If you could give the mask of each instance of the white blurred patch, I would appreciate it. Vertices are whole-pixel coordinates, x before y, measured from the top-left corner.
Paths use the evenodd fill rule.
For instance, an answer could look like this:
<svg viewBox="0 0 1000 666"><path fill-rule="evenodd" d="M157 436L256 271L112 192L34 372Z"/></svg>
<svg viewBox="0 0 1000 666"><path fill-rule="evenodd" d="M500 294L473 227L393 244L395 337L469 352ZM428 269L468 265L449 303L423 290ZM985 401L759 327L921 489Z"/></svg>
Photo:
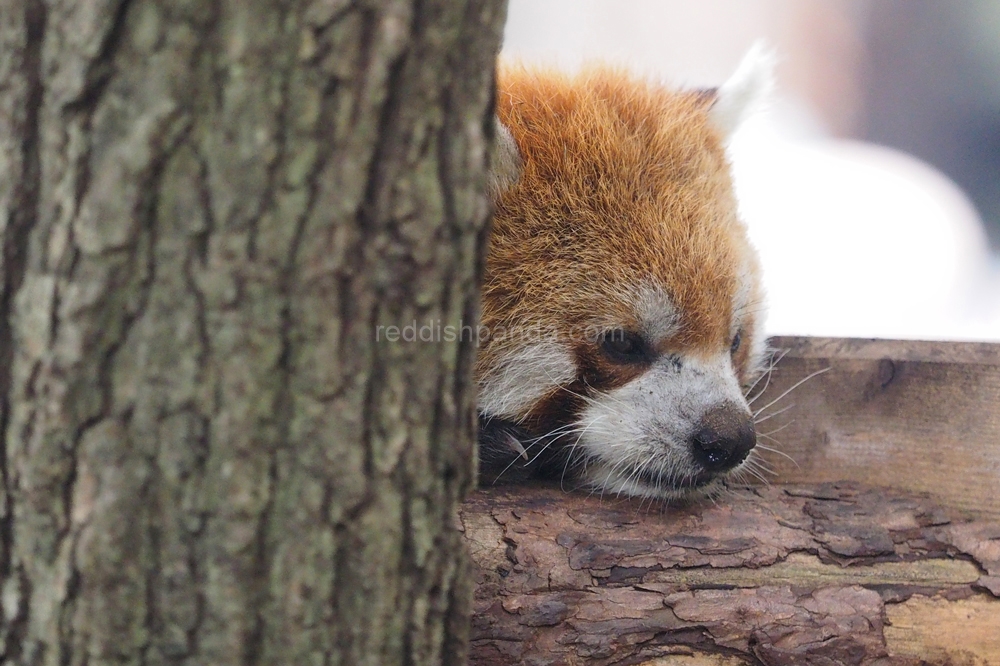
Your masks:
<svg viewBox="0 0 1000 666"><path fill-rule="evenodd" d="M795 126L794 118L776 110L748 119L733 137L730 149L741 212L761 256L770 311L768 333L874 337L971 339L1000 339L1000 299L991 287L987 240L975 211L962 192L949 179L921 161L897 151L861 142L818 138L792 138L786 128Z"/></svg>

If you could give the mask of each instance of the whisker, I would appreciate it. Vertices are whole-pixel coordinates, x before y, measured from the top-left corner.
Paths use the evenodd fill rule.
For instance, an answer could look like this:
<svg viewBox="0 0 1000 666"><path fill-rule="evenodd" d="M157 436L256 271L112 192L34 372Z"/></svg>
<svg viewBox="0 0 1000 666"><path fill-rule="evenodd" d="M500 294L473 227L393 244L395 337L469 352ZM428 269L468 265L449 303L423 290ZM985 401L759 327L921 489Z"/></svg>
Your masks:
<svg viewBox="0 0 1000 666"><path fill-rule="evenodd" d="M798 467L798 463L794 459L794 458L781 450L766 446L758 443L757 448L761 449L770 453L774 453L779 455L787 459ZM766 435L763 435L773 441L777 441Z"/></svg>
<svg viewBox="0 0 1000 666"><path fill-rule="evenodd" d="M769 481L763 474L756 470L751 468L747 467L746 472L761 482L762 484L769 485Z"/></svg>
<svg viewBox="0 0 1000 666"><path fill-rule="evenodd" d="M747 485L750 481L747 479L748 471L742 468L731 473L730 478L735 484L743 485ZM731 491L732 489L727 482L726 489Z"/></svg>
<svg viewBox="0 0 1000 666"><path fill-rule="evenodd" d="M532 444L533 444L543 440L560 436L566 434L572 434L576 429L580 427L576 422L560 426L544 434L525 441Z"/></svg>
<svg viewBox="0 0 1000 666"><path fill-rule="evenodd" d="M772 475L776 475L776 473L763 459L758 457L759 458L752 458L747 461L747 466L753 469Z"/></svg>
<svg viewBox="0 0 1000 666"><path fill-rule="evenodd" d="M636 479L650 462L652 461L656 454L653 453L643 462L633 465L632 470L626 478L623 484L619 488L616 494L616 496L620 497L626 486L635 482L632 479Z"/></svg>
<svg viewBox="0 0 1000 666"><path fill-rule="evenodd" d="M758 415L785 397L792 391L811 379L827 372L831 369L831 367L827 367L808 375L794 384L782 393L776 398L755 412L752 416L756 419Z"/></svg>
<svg viewBox="0 0 1000 666"><path fill-rule="evenodd" d="M549 446L561 437L574 434L579 431L580 437L592 423L604 416L599 416L586 426L581 427L576 423L567 424L556 428L542 435L525 441L521 443L524 448L525 455L540 442L545 442L534 456L527 461L524 465L531 465L547 450ZM519 458L515 456L511 461L496 477L493 482L494 486L500 479L512 466L518 462Z"/></svg>
<svg viewBox="0 0 1000 666"><path fill-rule="evenodd" d="M576 449L584 434L594 425L604 417L604 415L599 415L591 420L584 428L580 430L575 440L569 447L565 464L560 479L560 487L564 489L563 485L566 472L573 458ZM583 460L586 460L586 455Z"/></svg>
<svg viewBox="0 0 1000 666"><path fill-rule="evenodd" d="M766 391L770 381L773 370L789 351L787 350L774 350L768 363L768 367L763 372L744 393L748 398L748 404L751 404ZM750 397L750 395L761 380L766 380L763 388L754 396Z"/></svg>
<svg viewBox="0 0 1000 666"><path fill-rule="evenodd" d="M795 420L794 419L790 421L773 430L769 431L765 433L758 433L758 435L764 436L773 439L771 436L777 433L794 424Z"/></svg>
<svg viewBox="0 0 1000 666"><path fill-rule="evenodd" d="M749 471L766 474L772 476L776 476L776 472L758 456L756 457L752 457L747 460L743 468Z"/></svg>
<svg viewBox="0 0 1000 666"><path fill-rule="evenodd" d="M793 403L779 410L765 416L754 421L755 425L762 423L793 408L796 405Z"/></svg>
<svg viewBox="0 0 1000 666"><path fill-rule="evenodd" d="M776 444L781 445L780 441L767 434L759 433L757 434L771 441ZM759 444L758 444L757 446L763 446Z"/></svg>

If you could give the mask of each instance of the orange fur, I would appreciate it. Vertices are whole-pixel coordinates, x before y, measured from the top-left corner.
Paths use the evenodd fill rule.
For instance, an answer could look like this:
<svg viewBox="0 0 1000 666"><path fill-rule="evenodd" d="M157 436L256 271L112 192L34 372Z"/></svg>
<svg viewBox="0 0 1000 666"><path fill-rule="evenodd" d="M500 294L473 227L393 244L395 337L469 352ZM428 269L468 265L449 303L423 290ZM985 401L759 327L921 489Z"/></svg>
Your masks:
<svg viewBox="0 0 1000 666"><path fill-rule="evenodd" d="M634 330L637 325L634 303L636 290L651 286L667 294L678 315L678 332L656 343L659 352L705 357L730 348L737 313L746 338L734 360L741 381L747 382L754 370L749 354L757 329L754 310L761 297L756 259L738 217L722 138L710 123L706 95L673 91L632 77L613 68L589 68L575 76L506 66L499 75L497 115L513 136L522 160L520 178L497 196L483 292L483 323L490 331L538 328L568 342L578 357L587 354L588 344L579 334L586 327ZM476 372L480 377L519 342L518 337L482 340ZM734 296L741 285L741 269L753 278L745 314L733 312ZM610 385L619 385L632 378L631 371L620 372Z"/></svg>

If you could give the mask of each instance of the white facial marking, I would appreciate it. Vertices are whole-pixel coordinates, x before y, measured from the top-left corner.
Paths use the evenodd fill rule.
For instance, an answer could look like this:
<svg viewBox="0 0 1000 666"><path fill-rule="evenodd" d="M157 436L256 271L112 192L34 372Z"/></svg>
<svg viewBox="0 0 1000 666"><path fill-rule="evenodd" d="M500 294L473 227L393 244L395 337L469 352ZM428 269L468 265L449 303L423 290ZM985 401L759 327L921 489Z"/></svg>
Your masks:
<svg viewBox="0 0 1000 666"><path fill-rule="evenodd" d="M522 418L534 404L555 388L573 381L578 373L574 356L561 344L555 341L541 341L502 353L496 363L484 373L479 382L478 410L484 415L514 419Z"/></svg>
<svg viewBox="0 0 1000 666"><path fill-rule="evenodd" d="M738 284L733 303L733 318L731 336L734 336L739 329L743 328L745 333L744 339L748 338L751 345L749 352L749 376L755 375L763 369L763 361L766 351L766 337L763 333L763 323L766 319L767 306L756 278L755 269L749 260L744 260L739 267L737 275ZM754 324L753 331L747 328L747 322L752 314ZM752 300L755 286L757 286L757 300Z"/></svg>
<svg viewBox="0 0 1000 666"><path fill-rule="evenodd" d="M680 325L679 316L671 300L662 288L657 285L645 284L636 290L633 303L633 307L640 324L640 332L646 339L654 344L677 333Z"/></svg>
<svg viewBox="0 0 1000 666"><path fill-rule="evenodd" d="M519 150L513 137L508 128L495 117L495 141L487 175L487 190L492 197L497 197L518 181L522 168L522 162Z"/></svg>
<svg viewBox="0 0 1000 666"><path fill-rule="evenodd" d="M607 491L639 496L666 497L685 495L684 484L694 482L702 470L693 457L688 443L704 414L714 407L728 403L746 406L746 402L728 354L722 354L707 360L688 357L665 356L656 361L645 373L621 387L593 398L580 415L578 424L590 424L576 444L577 452L586 458L583 476L589 484Z"/></svg>

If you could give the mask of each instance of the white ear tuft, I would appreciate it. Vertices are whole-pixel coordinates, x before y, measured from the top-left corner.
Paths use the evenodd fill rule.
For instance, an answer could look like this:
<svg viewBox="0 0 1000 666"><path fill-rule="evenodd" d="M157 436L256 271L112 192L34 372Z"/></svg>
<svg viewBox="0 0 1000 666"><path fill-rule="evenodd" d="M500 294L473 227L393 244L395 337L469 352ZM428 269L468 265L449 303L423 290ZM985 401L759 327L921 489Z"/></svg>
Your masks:
<svg viewBox="0 0 1000 666"><path fill-rule="evenodd" d="M710 111L710 117L717 128L726 136L731 135L747 116L760 109L771 96L774 86L774 70L777 59L776 52L759 40L751 47L729 79L718 89L715 101Z"/></svg>
<svg viewBox="0 0 1000 666"><path fill-rule="evenodd" d="M520 177L522 165L521 157L515 141L508 128L501 123L499 119L495 117L495 139L487 176L487 188L489 195L495 198L517 182Z"/></svg>

